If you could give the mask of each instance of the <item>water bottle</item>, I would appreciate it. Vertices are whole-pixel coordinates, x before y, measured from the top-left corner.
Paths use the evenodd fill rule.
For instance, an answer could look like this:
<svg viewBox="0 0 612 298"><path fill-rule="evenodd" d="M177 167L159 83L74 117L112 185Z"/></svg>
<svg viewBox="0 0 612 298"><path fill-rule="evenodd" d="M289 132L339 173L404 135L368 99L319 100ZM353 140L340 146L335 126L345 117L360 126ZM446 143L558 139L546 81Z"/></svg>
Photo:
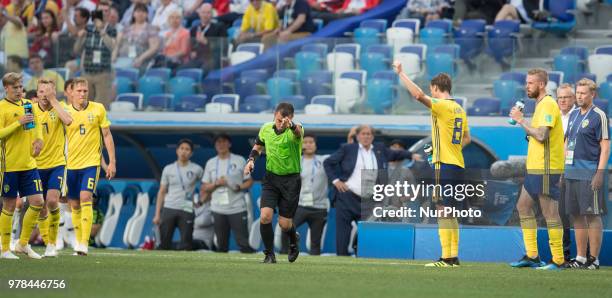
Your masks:
<svg viewBox="0 0 612 298"><path fill-rule="evenodd" d="M428 160L429 165L433 165L433 149L430 144L425 144L424 147L424 151L427 157L427 162Z"/></svg>
<svg viewBox="0 0 612 298"><path fill-rule="evenodd" d="M524 101L522 100L520 100L516 102L514 107L515 107L521 111L522 112L525 106ZM512 125L516 125L518 123L514 120L509 118L508 123Z"/></svg>
<svg viewBox="0 0 612 298"><path fill-rule="evenodd" d="M31 115L33 114L32 109L32 104L30 103L26 103L23 105L26 116L27 115ZM24 129L27 130L33 129L35 127L35 123L33 122L29 122L24 125Z"/></svg>

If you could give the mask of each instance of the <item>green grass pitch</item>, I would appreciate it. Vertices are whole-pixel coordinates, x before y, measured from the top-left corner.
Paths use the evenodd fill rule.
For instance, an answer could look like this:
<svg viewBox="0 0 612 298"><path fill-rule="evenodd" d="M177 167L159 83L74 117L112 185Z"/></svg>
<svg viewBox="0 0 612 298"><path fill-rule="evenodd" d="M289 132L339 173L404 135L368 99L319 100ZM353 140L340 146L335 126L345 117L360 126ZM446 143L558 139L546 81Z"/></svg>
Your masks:
<svg viewBox="0 0 612 298"><path fill-rule="evenodd" d="M423 261L388 260L330 257L301 256L294 264L287 263L286 255L277 255L278 264L261 264L262 254L226 254L191 252L134 251L127 250L91 250L88 257L70 256L67 250L55 259L31 260L23 258L19 260L0 260L0 297L76 297L80 298L99 297L289 297L494 297L612 297L612 268L604 267L598 271L569 270L557 272L543 272L530 269L512 269L507 264L464 262L460 268L423 268ZM8 279L54 279L65 280L66 289L45 289L15 290L8 287Z"/></svg>

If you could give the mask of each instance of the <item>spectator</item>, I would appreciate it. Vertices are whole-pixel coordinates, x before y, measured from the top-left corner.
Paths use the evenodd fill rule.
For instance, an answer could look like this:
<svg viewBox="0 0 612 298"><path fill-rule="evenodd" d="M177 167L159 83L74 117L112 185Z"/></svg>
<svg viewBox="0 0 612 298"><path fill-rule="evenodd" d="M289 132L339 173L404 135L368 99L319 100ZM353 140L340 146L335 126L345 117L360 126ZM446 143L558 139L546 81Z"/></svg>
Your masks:
<svg viewBox="0 0 612 298"><path fill-rule="evenodd" d="M147 7L148 15L148 22L152 22L153 20L153 16L155 15L155 11L151 5L150 6L149 0L131 0L132 3L124 12L120 22L121 24L124 28L129 26L132 22L133 14L135 5L140 3L141 4L145 5Z"/></svg>
<svg viewBox="0 0 612 298"><path fill-rule="evenodd" d="M108 23L108 12L110 8L110 3L106 0L101 0L98 5L97 9L92 16L93 25L86 25L86 29L79 31L77 40L74 46L74 52L81 56L81 64L83 71L83 76L88 80L90 96L96 101L103 104L108 109L113 99L111 96L112 85L111 66L111 56L116 44L116 38L117 34L115 28Z"/></svg>
<svg viewBox="0 0 612 298"><path fill-rule="evenodd" d="M189 161L193 154L194 146L192 141L188 139L183 139L178 142L176 151L177 157L177 161L166 166L163 170L156 205L156 212L153 221L154 224L159 226L161 243L159 249L169 250L172 246L172 239L175 229L179 228L181 238L178 250L191 250L192 246L194 218L194 212L193 208L194 198L194 194L197 182L201 180L203 176L203 169L198 165Z"/></svg>
<svg viewBox="0 0 612 298"><path fill-rule="evenodd" d="M328 178L334 185L337 191L334 198L336 210L336 247L338 256L348 256L350 237L352 227L351 222L361 220L361 200L370 200L372 196L372 189L374 184L385 184L387 174L377 170L388 168L388 162L413 157L411 152L402 150L398 151L392 150L379 143L374 143L374 131L369 125L360 125L355 129L358 143L344 144L323 163Z"/></svg>
<svg viewBox="0 0 612 298"><path fill-rule="evenodd" d="M573 89L571 85L567 83L562 83L557 89L557 102L560 108L564 134L566 132L569 120L569 116L572 111L576 108L576 97L574 93Z"/></svg>
<svg viewBox="0 0 612 298"><path fill-rule="evenodd" d="M516 20L521 21L521 23L529 24L536 20L538 11L541 11L540 8L543 8L543 0L511 0L510 3L506 4L500 9L495 18L495 21L506 20Z"/></svg>
<svg viewBox="0 0 612 298"><path fill-rule="evenodd" d="M34 25L33 19L36 11L35 2L26 0L11 0L10 4L6 6L6 11L8 15L13 16L19 17L24 25L29 28L30 26ZM45 7L45 10L51 10L56 17L59 12L59 9L55 1L51 0L47 0Z"/></svg>
<svg viewBox="0 0 612 298"><path fill-rule="evenodd" d="M120 21L120 15L118 9L118 8L113 5L113 6L110 7L108 20L110 25L114 26L118 32L119 32L123 31L124 27L123 26L119 21Z"/></svg>
<svg viewBox="0 0 612 298"><path fill-rule="evenodd" d="M305 1L307 0L286 0L284 5L280 11L280 16L282 16L282 20L280 24L280 28L269 34L263 36L262 41L266 50L277 42L284 43L308 36L316 30L310 12L310 8Z"/></svg>
<svg viewBox="0 0 612 298"><path fill-rule="evenodd" d="M69 69L70 73L76 72L78 66L77 61L77 57L72 49L74 49L74 45L77 39L79 30L85 30L91 13L85 8L77 7L74 14L74 19L66 23L66 30L60 33L58 37L57 44L61 45L62 49L69 49L58 51L57 58L57 66L65 65L65 67ZM65 16L64 18L68 15L66 10L62 10L62 12Z"/></svg>
<svg viewBox="0 0 612 298"><path fill-rule="evenodd" d="M20 57L16 55L12 55L7 57L6 69L6 73L12 72L17 73L22 75L22 80L24 85L27 85L32 78L29 74L23 71L23 66L24 60Z"/></svg>
<svg viewBox="0 0 612 298"><path fill-rule="evenodd" d="M113 54L114 67L133 67L145 70L151 60L156 54L160 46L160 40L157 27L147 23L147 18L148 10L146 6L142 4L136 4L133 16L133 23L117 36L118 43Z"/></svg>
<svg viewBox="0 0 612 298"><path fill-rule="evenodd" d="M204 1L205 0L178 0L179 6L181 9L186 22L186 26L189 28L191 26L192 22L198 18L197 10L201 5Z"/></svg>
<svg viewBox="0 0 612 298"><path fill-rule="evenodd" d="M485 19L488 24L492 24L494 21L497 14L501 9L506 2L506 0L456 0L454 5L454 9L453 22L455 27L459 26L463 19Z"/></svg>
<svg viewBox="0 0 612 298"><path fill-rule="evenodd" d="M19 18L7 14L3 7L0 10L0 45L4 51L5 57L16 56L25 59L28 55L27 33L23 24Z"/></svg>
<svg viewBox="0 0 612 298"><path fill-rule="evenodd" d="M345 0L342 7L336 12L338 13L348 15L357 15L365 12L377 6L380 2L380 0Z"/></svg>
<svg viewBox="0 0 612 298"><path fill-rule="evenodd" d="M315 135L306 134L303 139L303 153L301 163L301 188L298 207L295 215L293 219L296 229L304 223L308 223L311 236L310 251L310 255L321 255L321 241L324 227L327 221L327 216L330 205L328 195L328 182L323 163L330 155L316 155L317 147ZM286 254L289 242L287 236L283 234L282 239L283 248L280 251Z"/></svg>
<svg viewBox="0 0 612 298"><path fill-rule="evenodd" d="M212 18L212 5L208 3L204 3L198 10L200 21L200 26L192 27L190 31L191 41L192 48L191 46L190 60L182 67L187 68L203 68L207 70L210 70L219 68L222 54L222 45L225 40L222 38L227 36L227 32L223 26L219 24L211 22Z"/></svg>
<svg viewBox="0 0 612 298"><path fill-rule="evenodd" d="M33 39L29 49L30 55L35 54L42 58L46 67L55 67L56 63L56 58L55 43L58 39L59 33L59 29L56 17L50 10L46 10L41 13L41 19L36 30L33 35Z"/></svg>
<svg viewBox="0 0 612 298"><path fill-rule="evenodd" d="M251 3L248 7L243 16L240 32L237 41L238 43L251 42L260 42L262 37L267 34L272 33L279 27L279 22L277 12L274 5L268 2L261 0L251 0Z"/></svg>
<svg viewBox="0 0 612 298"><path fill-rule="evenodd" d="M217 12L217 17L216 19L224 24L224 26L228 28L232 26L234 21L240 18L242 18L248 7L250 3L250 0L227 0L223 1L213 1ZM223 10L216 6L222 4L220 3L225 3Z"/></svg>
<svg viewBox="0 0 612 298"><path fill-rule="evenodd" d="M311 8L311 14L313 18L323 19L324 23L326 24L336 19L344 17L345 16L337 12L342 8L344 1L342 0L308 0L308 3Z"/></svg>
<svg viewBox="0 0 612 298"><path fill-rule="evenodd" d="M402 183L406 182L410 185L416 185L416 180L410 168L406 164L405 162L399 161L390 161L388 170L389 184L395 184L398 182ZM417 210L421 203L415 198L407 197L391 196L385 198L384 207L391 206L398 208L402 207L407 204L412 210ZM389 149L397 151L404 151L408 149L406 145L402 140L395 139L390 142ZM414 154L416 160L418 155ZM420 220L414 219L418 222Z"/></svg>
<svg viewBox="0 0 612 298"><path fill-rule="evenodd" d="M45 70L43 66L43 62L41 57L36 54L32 54L29 59L29 67L32 77L28 83L24 85L26 90L36 90L37 88L38 80L42 78L54 80L57 94L63 92L65 83L64 79L61 75L56 72L52 70Z"/></svg>
<svg viewBox="0 0 612 298"><path fill-rule="evenodd" d="M165 45L162 51L163 55L158 56L158 66L165 66L174 69L183 64L189 59L190 51L190 33L188 29L183 28L181 23L182 19L182 15L180 11L177 10L172 12L169 16L168 21L170 28L165 35Z"/></svg>
<svg viewBox="0 0 612 298"><path fill-rule="evenodd" d="M399 15L398 15L397 19L414 18L421 20L421 27L431 20L435 20L440 19L443 9L449 7L447 0L412 0L407 2L407 6L403 8Z"/></svg>
<svg viewBox="0 0 612 298"><path fill-rule="evenodd" d="M217 152L216 156L207 161L202 182L201 195L206 201L210 200L212 213L214 220L214 229L217 240L217 251L222 252L228 252L230 231L232 232L241 252L246 253L254 252L248 242L248 230L247 209L245 191L249 190L253 183L253 180L250 175L244 175L242 170L246 164L246 160L241 156L230 153L231 143L230 135L222 134L214 138L214 145Z"/></svg>
<svg viewBox="0 0 612 298"><path fill-rule="evenodd" d="M61 12L61 17L63 22L62 31L68 30L68 26L72 24L73 25L76 18L75 16L75 12L80 9L87 10L88 14L96 9L96 4L90 0L65 0Z"/></svg>
<svg viewBox="0 0 612 298"><path fill-rule="evenodd" d="M160 36L164 36L168 29L169 31L169 26L167 22L169 16L172 12L176 11L180 11L180 7L171 0L161 0L159 6L156 10L151 24L159 29Z"/></svg>

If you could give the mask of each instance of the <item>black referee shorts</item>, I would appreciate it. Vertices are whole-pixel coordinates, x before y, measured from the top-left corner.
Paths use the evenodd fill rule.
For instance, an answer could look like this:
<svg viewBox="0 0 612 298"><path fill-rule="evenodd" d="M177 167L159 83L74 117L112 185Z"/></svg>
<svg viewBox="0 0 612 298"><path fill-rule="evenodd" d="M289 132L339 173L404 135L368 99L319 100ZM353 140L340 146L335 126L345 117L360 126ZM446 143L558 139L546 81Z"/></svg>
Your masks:
<svg viewBox="0 0 612 298"><path fill-rule="evenodd" d="M268 172L267 171L263 178L262 183L261 208L268 207L274 209L278 207L279 215L286 218L293 218L297 209L299 201L299 197L301 189L301 178L300 174L278 175Z"/></svg>

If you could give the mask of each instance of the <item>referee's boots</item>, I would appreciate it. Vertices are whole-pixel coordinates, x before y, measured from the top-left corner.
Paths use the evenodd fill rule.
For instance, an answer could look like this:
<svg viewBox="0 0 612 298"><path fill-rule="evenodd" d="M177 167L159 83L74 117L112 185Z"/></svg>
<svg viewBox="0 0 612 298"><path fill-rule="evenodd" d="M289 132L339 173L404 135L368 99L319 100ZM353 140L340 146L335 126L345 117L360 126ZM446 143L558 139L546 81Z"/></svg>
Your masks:
<svg viewBox="0 0 612 298"><path fill-rule="evenodd" d="M265 257L262 263L269 264L276 263L276 259L275 255L273 251L268 251L264 250Z"/></svg>
<svg viewBox="0 0 612 298"><path fill-rule="evenodd" d="M299 245L300 241L300 237L299 233L296 232L296 239L295 243L290 243L288 253L288 261L292 263L293 262L295 262L299 255L300 250Z"/></svg>

